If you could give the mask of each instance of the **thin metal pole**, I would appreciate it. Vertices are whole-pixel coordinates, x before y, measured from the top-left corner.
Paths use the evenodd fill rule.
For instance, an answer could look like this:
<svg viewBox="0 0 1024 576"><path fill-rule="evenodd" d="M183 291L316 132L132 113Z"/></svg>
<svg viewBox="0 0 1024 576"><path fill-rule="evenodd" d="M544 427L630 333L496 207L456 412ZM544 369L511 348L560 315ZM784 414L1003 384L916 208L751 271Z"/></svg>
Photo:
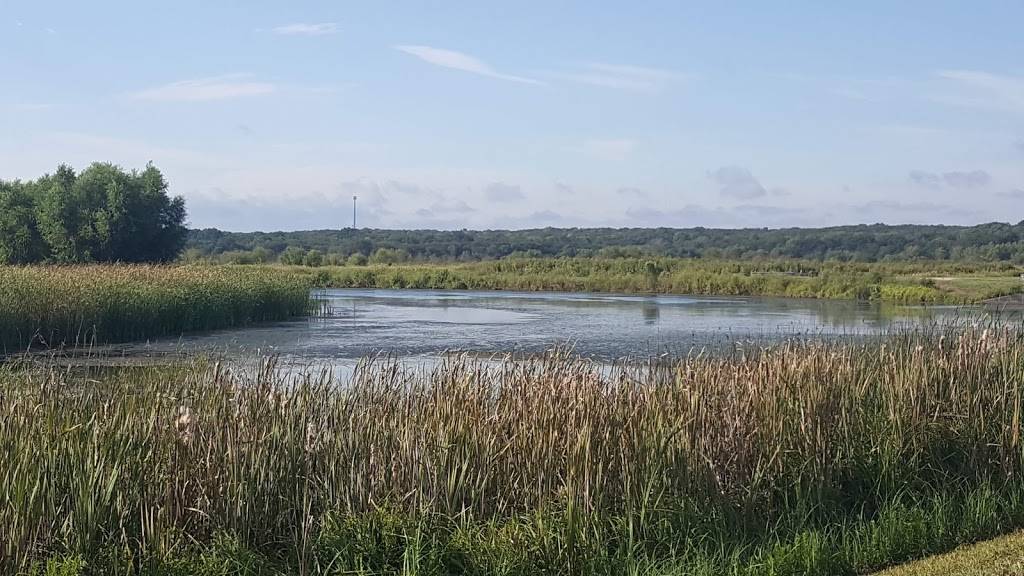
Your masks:
<svg viewBox="0 0 1024 576"><path fill-rule="evenodd" d="M353 209L352 228L356 230L356 206L357 196L353 195Z"/></svg>

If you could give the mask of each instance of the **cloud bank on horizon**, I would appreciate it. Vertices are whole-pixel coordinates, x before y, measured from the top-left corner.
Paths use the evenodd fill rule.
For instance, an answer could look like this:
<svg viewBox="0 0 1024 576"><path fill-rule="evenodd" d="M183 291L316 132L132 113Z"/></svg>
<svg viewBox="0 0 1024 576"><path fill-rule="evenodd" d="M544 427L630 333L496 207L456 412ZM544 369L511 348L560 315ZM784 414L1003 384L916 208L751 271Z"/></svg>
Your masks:
<svg viewBox="0 0 1024 576"><path fill-rule="evenodd" d="M64 162L82 169L90 161L112 161L130 168L154 162L188 203L192 226L235 230L333 228L349 225L352 195L358 196L360 225L390 228L515 228L553 226L669 226L752 227L818 226L872 222L968 224L1024 220L1024 72L1016 56L1024 52L1024 39L1015 23L1024 19L1024 5L986 2L969 6L873 2L850 7L810 4L782 8L747 2L682 6L663 0L639 6L530 0L501 8L472 2L346 6L324 0L293 6L256 2L243 11L193 0L157 7L106 1L90 4L47 0L12 8L0 18L0 68L7 85L0 102L0 179L34 178Z"/></svg>

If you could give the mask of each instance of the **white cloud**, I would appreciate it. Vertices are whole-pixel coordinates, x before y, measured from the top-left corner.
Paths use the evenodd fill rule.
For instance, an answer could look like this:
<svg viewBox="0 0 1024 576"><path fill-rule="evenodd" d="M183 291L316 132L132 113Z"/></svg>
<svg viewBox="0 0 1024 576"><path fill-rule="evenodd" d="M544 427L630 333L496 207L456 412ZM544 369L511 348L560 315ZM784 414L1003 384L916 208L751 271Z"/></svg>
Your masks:
<svg viewBox="0 0 1024 576"><path fill-rule="evenodd" d="M326 22L324 23L297 23L276 27L272 29L273 34L284 35L317 36L335 34L338 30L338 25L334 22Z"/></svg>
<svg viewBox="0 0 1024 576"><path fill-rule="evenodd" d="M976 224L984 220L984 214L976 209L928 202L904 202L888 200L876 200L849 207L842 211L848 221L857 221L865 223L872 223L883 222L889 224L933 224L937 223L959 225L967 225Z"/></svg>
<svg viewBox="0 0 1024 576"><path fill-rule="evenodd" d="M909 174L909 178L913 183L926 188L937 189L944 185L957 189L965 189L982 188L988 186L992 180L991 175L984 170L962 171L953 171L940 174L917 170L912 170Z"/></svg>
<svg viewBox="0 0 1024 576"><path fill-rule="evenodd" d="M19 104L12 107L16 110L24 112L31 112L47 110L54 108L52 104L42 103L26 103L24 104Z"/></svg>
<svg viewBox="0 0 1024 576"><path fill-rule="evenodd" d="M648 193L640 188L632 187L621 187L616 190L617 194L621 196L629 196L640 199L645 199L648 197Z"/></svg>
<svg viewBox="0 0 1024 576"><path fill-rule="evenodd" d="M656 226L679 227L736 228L765 227L776 228L794 226L809 226L820 225L823 216L804 208L791 208L775 206L742 204L731 208L690 204L678 209L658 209L648 205L631 207L625 212L626 225L651 227Z"/></svg>
<svg viewBox="0 0 1024 576"><path fill-rule="evenodd" d="M488 184L484 189L484 194L487 200L493 202L509 202L522 200L526 198L519 185L511 185L499 182Z"/></svg>
<svg viewBox="0 0 1024 576"><path fill-rule="evenodd" d="M643 92L656 92L672 81L686 80L689 76L672 71L654 68L600 63L587 63L581 70L565 73L556 74L556 76L570 81L597 86Z"/></svg>
<svg viewBox="0 0 1024 576"><path fill-rule="evenodd" d="M720 185L720 195L743 200L761 197L768 194L766 188L747 169L737 166L724 166L708 175Z"/></svg>
<svg viewBox="0 0 1024 576"><path fill-rule="evenodd" d="M466 203L464 200L443 198L436 201L430 205L429 211L433 214L457 213L462 214L476 212L476 209Z"/></svg>
<svg viewBox="0 0 1024 576"><path fill-rule="evenodd" d="M463 71L489 77L516 82L532 84L543 84L540 81L530 78L500 73L482 61L470 55L455 51L420 45L397 45L396 49L416 57L426 62L434 65Z"/></svg>
<svg viewBox="0 0 1024 576"><path fill-rule="evenodd" d="M969 172L956 171L944 173L943 178L946 184L954 188L958 188L963 189L985 187L991 182L992 178L985 170L974 170Z"/></svg>
<svg viewBox="0 0 1024 576"><path fill-rule="evenodd" d="M250 96L266 94L276 91L278 87L273 84L251 80L251 76L243 74L233 74L223 76L194 79L175 82L133 93L131 97L141 100L191 102L221 100Z"/></svg>
<svg viewBox="0 0 1024 576"><path fill-rule="evenodd" d="M878 98L874 97L866 92L858 89L844 86L837 86L829 89L829 92L837 96L851 100L867 102L879 102Z"/></svg>
<svg viewBox="0 0 1024 576"><path fill-rule="evenodd" d="M555 181L553 184L554 190L558 193L562 195L573 195L576 193L576 189L572 186L563 182Z"/></svg>
<svg viewBox="0 0 1024 576"><path fill-rule="evenodd" d="M1024 113L1024 77L994 74L982 71L962 70L941 70L936 75L953 83L959 89L952 92L937 95L932 98L944 103L967 107L981 108Z"/></svg>
<svg viewBox="0 0 1024 576"><path fill-rule="evenodd" d="M588 155L602 160L615 161L621 161L626 159L636 149L638 145L636 141L629 139L591 139L582 143L579 150Z"/></svg>

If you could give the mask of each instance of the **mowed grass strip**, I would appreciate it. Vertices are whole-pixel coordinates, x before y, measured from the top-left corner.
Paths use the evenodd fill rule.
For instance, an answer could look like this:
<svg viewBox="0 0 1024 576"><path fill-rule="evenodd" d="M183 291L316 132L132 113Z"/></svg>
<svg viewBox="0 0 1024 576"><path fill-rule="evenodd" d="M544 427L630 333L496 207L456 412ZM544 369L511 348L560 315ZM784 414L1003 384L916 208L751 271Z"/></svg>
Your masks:
<svg viewBox="0 0 1024 576"><path fill-rule="evenodd" d="M1024 532L1017 532L1012 534L960 548L950 553L935 556L889 569L878 573L874 576L1024 576Z"/></svg>
<svg viewBox="0 0 1024 576"><path fill-rule="evenodd" d="M83 265L67 266L0 267L0 353L22 351L30 347L54 347L137 340L201 330L221 329L265 321L281 320L309 313L311 306L308 280L282 270L224 266Z"/></svg>

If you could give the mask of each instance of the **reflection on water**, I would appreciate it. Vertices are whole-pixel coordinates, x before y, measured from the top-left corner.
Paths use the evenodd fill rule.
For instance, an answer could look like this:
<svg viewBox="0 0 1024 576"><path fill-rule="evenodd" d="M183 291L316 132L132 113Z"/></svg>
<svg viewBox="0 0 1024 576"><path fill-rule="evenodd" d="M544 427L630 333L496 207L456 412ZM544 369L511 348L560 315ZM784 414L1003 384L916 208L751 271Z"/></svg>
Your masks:
<svg viewBox="0 0 1024 576"><path fill-rule="evenodd" d="M128 346L118 350L130 354L205 350L236 356L273 353L294 364L352 365L358 358L385 353L429 362L446 351L466 351L485 355L508 352L537 353L558 345L571 345L577 353L603 360L663 354L685 354L695 349L728 345L739 340L774 340L787 337L822 338L862 336L899 328L931 325L977 311L954 307L915 307L883 306L861 302L787 299L667 296L629 296L594 294L388 290L329 290L316 292L330 311L325 317L214 333Z"/></svg>
<svg viewBox="0 0 1024 576"><path fill-rule="evenodd" d="M656 300L651 299L644 301L641 307L642 314L645 324L650 325L656 324L660 316L660 309Z"/></svg>

